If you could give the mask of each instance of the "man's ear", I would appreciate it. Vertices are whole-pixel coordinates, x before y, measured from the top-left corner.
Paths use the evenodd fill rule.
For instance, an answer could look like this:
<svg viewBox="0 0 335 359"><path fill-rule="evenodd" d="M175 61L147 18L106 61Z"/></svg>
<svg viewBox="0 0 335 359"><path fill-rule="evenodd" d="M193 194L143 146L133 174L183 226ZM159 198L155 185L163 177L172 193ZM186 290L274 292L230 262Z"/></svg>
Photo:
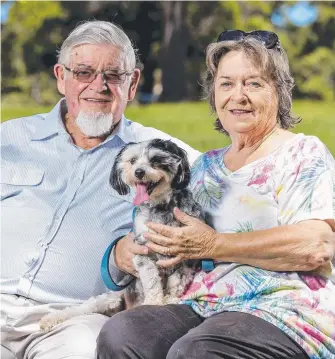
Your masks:
<svg viewBox="0 0 335 359"><path fill-rule="evenodd" d="M130 101L134 99L136 91L140 78L141 73L140 69L136 68L135 68L131 78L130 86L128 92L128 101Z"/></svg>
<svg viewBox="0 0 335 359"><path fill-rule="evenodd" d="M64 66L63 66L60 64L56 64L54 67L54 74L57 80L57 87L59 92L63 95L65 95L65 71Z"/></svg>

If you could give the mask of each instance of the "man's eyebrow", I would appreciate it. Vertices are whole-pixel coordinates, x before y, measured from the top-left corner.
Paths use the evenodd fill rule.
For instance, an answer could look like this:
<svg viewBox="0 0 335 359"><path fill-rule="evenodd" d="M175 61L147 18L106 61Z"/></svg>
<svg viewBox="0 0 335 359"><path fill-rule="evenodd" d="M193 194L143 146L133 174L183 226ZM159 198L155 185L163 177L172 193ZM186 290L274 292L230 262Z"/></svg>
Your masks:
<svg viewBox="0 0 335 359"><path fill-rule="evenodd" d="M260 74L253 74L245 76L246 79L255 78L259 78L264 80L264 76L263 78ZM228 79L232 79L232 77L224 75L222 75L218 78L221 79L219 78Z"/></svg>
<svg viewBox="0 0 335 359"><path fill-rule="evenodd" d="M93 69L92 66L86 64L80 63L79 63L74 66L89 68L89 69Z"/></svg>
<svg viewBox="0 0 335 359"><path fill-rule="evenodd" d="M108 70L110 70L114 72L121 72L125 71L119 68L114 65L107 65L107 68L106 66L105 71ZM91 66L91 65L80 63L76 64L75 66L79 67L83 67L89 69L95 70L96 69Z"/></svg>

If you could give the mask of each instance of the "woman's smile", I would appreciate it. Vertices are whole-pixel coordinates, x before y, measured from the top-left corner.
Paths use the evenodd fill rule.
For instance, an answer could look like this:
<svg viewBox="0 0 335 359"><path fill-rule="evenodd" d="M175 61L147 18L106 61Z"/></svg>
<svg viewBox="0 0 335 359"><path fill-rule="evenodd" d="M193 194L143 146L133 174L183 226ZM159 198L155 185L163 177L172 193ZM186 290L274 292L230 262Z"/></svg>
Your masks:
<svg viewBox="0 0 335 359"><path fill-rule="evenodd" d="M254 111L250 110L234 109L228 111L234 116L241 117L247 117L251 115L254 115Z"/></svg>

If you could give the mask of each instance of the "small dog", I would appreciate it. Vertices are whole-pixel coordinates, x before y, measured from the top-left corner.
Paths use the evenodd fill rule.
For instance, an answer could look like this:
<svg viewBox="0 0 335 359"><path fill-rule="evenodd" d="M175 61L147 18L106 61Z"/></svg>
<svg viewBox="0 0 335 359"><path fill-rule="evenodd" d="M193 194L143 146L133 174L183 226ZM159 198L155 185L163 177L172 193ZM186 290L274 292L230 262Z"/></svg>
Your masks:
<svg viewBox="0 0 335 359"><path fill-rule="evenodd" d="M190 169L186 152L171 141L156 139L138 143L129 143L120 151L116 158L111 172L110 181L113 188L121 195L129 194L131 187L137 190L133 201L136 206L133 226L134 240L143 246L146 242L142 234L148 230L144 223L148 221L178 227L183 225L175 219L172 208L177 207L189 215L197 218L202 219L201 208L193 199L191 192L187 189L190 179ZM170 257L151 252L148 256L136 255L133 260L134 266L139 274L139 278L131 282L126 289L127 294L136 307L141 304L154 305L160 305L177 302L187 286L192 282L199 261L186 261L172 268L164 269L157 266L155 261ZM123 298L119 293L110 292L92 298L80 305L67 308L63 310L49 314L43 317L40 323L41 330L49 331L56 325L74 316L92 313L99 313L111 316L123 309Z"/></svg>

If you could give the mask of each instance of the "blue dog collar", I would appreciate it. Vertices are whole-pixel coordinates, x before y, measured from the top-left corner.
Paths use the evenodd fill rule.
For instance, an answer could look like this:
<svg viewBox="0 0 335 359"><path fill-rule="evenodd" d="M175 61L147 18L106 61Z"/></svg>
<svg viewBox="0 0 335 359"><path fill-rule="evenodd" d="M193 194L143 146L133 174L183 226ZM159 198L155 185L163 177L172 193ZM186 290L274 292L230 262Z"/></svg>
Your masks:
<svg viewBox="0 0 335 359"><path fill-rule="evenodd" d="M207 259L203 260L202 261L202 270L205 272L210 272L214 270L214 264L213 260Z"/></svg>

